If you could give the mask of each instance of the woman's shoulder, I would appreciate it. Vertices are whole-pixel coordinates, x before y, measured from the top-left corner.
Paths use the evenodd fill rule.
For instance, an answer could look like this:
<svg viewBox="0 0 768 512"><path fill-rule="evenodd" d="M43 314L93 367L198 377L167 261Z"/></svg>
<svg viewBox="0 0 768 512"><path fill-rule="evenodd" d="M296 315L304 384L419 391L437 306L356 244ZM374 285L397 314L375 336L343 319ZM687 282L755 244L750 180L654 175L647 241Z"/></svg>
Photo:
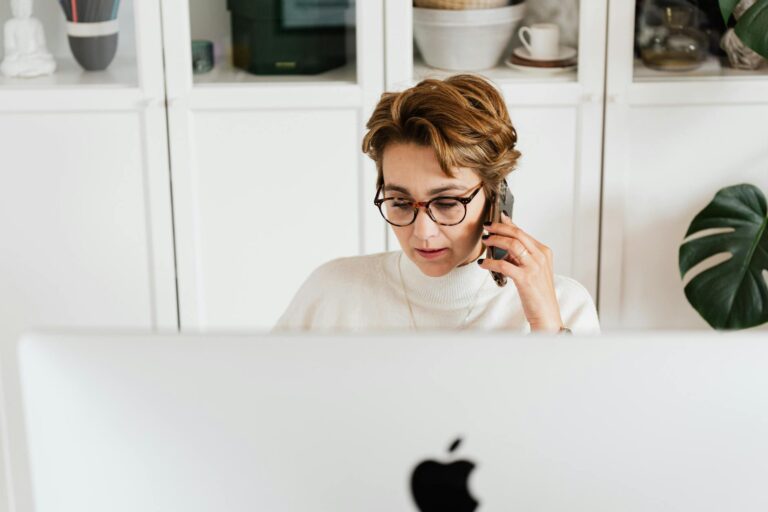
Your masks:
<svg viewBox="0 0 768 512"><path fill-rule="evenodd" d="M579 296L583 296L585 295L591 297L590 293L584 285L574 278L558 274L554 274L554 283L556 291L560 292L564 294Z"/></svg>
<svg viewBox="0 0 768 512"><path fill-rule="evenodd" d="M594 301L588 289L577 280L566 276L554 274L554 285L563 321L567 327L571 328L574 332L591 333L600 333L599 320Z"/></svg>
<svg viewBox="0 0 768 512"><path fill-rule="evenodd" d="M307 329L322 326L333 326L345 322L344 316L354 314L362 305L370 303L371 290L380 288L381 280L386 279L384 270L388 259L394 254L384 252L365 255L334 258L323 263L317 267L307 276L273 330L292 329Z"/></svg>
<svg viewBox="0 0 768 512"><path fill-rule="evenodd" d="M363 255L340 257L329 260L321 264L311 273L310 278L317 280L331 280L335 282L349 282L356 279L379 278L381 277L388 258L392 258L396 253L394 250L389 252L382 252Z"/></svg>
<svg viewBox="0 0 768 512"><path fill-rule="evenodd" d="M554 285L559 304L561 308L576 307L584 304L588 304L594 308L594 300L589 291L584 285L574 278L562 275L554 274Z"/></svg>
<svg viewBox="0 0 768 512"><path fill-rule="evenodd" d="M326 261L313 270L306 279L303 286L304 290L311 289L316 289L324 293L331 291L349 292L370 290L371 286L382 286L391 276L389 270L393 264L392 258L396 257L397 251L390 251L363 255L340 257Z"/></svg>

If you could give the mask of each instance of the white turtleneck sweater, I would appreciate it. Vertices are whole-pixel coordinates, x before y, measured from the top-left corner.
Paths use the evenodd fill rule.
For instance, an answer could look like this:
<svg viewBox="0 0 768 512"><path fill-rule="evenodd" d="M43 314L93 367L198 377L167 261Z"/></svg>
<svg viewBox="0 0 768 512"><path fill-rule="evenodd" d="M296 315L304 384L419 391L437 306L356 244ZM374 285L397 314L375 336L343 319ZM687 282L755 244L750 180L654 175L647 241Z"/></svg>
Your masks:
<svg viewBox="0 0 768 512"><path fill-rule="evenodd" d="M454 330L462 328L477 330L502 330L521 333L531 332L514 282L509 278L505 287L497 286L488 271L473 263L455 268L446 275L438 277L426 276L401 250L367 255L334 259L318 267L304 282L272 331L332 330L337 331L373 331L414 328L408 305L410 301L417 330ZM600 333L598 317L591 295L578 281L555 274L554 285L564 325L577 334Z"/></svg>

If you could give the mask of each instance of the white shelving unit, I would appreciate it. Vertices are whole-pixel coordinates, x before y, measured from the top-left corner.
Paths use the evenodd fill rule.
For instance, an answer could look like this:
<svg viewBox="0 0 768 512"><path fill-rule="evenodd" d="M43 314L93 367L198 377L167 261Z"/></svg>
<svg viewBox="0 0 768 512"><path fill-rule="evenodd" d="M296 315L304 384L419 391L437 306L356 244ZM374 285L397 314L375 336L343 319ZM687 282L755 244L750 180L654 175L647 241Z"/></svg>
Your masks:
<svg viewBox="0 0 768 512"><path fill-rule="evenodd" d="M768 115L768 67L753 72L731 69L723 62L712 72L660 73L647 70L633 55L634 11L630 2L611 4L609 26L605 141L604 145L600 304L601 321L605 329L710 329L706 323L687 302L678 268L678 251L691 220L722 187L748 182L768 191L768 139L765 135L765 120Z"/></svg>
<svg viewBox="0 0 768 512"><path fill-rule="evenodd" d="M117 328L138 331L174 331L178 329L162 52L160 13L158 3L124 0L119 13L120 31L118 53L112 65L103 72L83 72L72 58L66 37L64 16L57 2L34 2L34 16L43 22L49 49L58 62L53 76L24 79L0 78L0 133L4 142L0 172L0 230L3 234L3 249L0 254L0 370L4 423L0 424L0 460L14 471L0 474L0 510L33 510L28 500L30 486L16 356L16 341L23 330L53 328ZM8 2L1 2L0 20L11 18Z"/></svg>
<svg viewBox="0 0 768 512"><path fill-rule="evenodd" d="M103 327L153 331L250 331L270 328L310 271L330 258L396 249L396 241L372 204L376 174L375 166L360 150L366 122L384 90L400 90L426 78L455 74L427 67L414 49L411 0L357 0L347 42L348 65L313 76L255 76L231 66L230 16L225 3L206 0L122 1L120 45L115 61L105 72L83 72L71 56L58 3L35 1L34 16L41 20L59 68L53 76L25 80L0 78L0 132L4 139L0 194L0 228L4 243L0 258L0 459L15 469L12 476L0 466L0 512L28 510L29 473L26 460L14 341L22 330L38 327ZM480 72L498 84L508 104L523 157L509 180L516 197L515 221L555 251L555 272L577 278L597 299L604 329L707 327L686 302L677 268L677 250L688 223L722 186L749 181L768 191L768 156L764 125L768 112L768 68L749 73L715 65L711 72L660 74L646 69L633 55L634 3L584 0L580 4L577 71L549 76L528 75L502 65ZM190 42L195 38L214 41L216 62L210 74L192 75ZM0 21L11 17L8 2L0 3Z"/></svg>
<svg viewBox="0 0 768 512"><path fill-rule="evenodd" d="M164 2L162 17L179 21L165 27L164 40L179 283L181 330L234 330L271 328L307 275L323 262L339 256L384 250L385 238L381 220L370 202L375 185L375 166L360 152L364 124L383 90L382 0L357 1L354 28L347 40L348 65L313 76L253 76L232 67L229 16L223 4L215 6L204 0ZM193 76L189 45L192 39L213 40L217 59L212 73Z"/></svg>

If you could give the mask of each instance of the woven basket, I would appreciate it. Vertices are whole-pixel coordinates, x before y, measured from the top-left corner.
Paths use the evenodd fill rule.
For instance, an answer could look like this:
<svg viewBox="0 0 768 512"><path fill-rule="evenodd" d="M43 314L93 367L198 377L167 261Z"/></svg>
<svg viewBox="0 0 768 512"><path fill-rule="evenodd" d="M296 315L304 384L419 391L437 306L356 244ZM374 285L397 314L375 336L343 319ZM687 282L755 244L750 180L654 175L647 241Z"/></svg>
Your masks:
<svg viewBox="0 0 768 512"><path fill-rule="evenodd" d="M509 0L413 0L414 7L437 9L462 10L474 9L495 8L504 7L510 4Z"/></svg>

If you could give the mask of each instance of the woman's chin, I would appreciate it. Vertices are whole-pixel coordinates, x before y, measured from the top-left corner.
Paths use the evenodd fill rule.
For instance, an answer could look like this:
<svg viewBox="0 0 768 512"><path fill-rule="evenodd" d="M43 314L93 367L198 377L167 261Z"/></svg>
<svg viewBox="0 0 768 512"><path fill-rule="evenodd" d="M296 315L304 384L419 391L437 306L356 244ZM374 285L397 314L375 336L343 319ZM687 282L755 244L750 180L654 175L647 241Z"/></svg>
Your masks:
<svg viewBox="0 0 768 512"><path fill-rule="evenodd" d="M425 265L418 265L422 273L430 277L441 277L445 275L451 271L452 267L439 266L431 264Z"/></svg>
<svg viewBox="0 0 768 512"><path fill-rule="evenodd" d="M447 254L437 258L425 258L416 251L414 249L414 253L412 259L419 268L423 274L432 277L440 277L446 274L452 270L454 266L452 261L448 258L446 258Z"/></svg>

